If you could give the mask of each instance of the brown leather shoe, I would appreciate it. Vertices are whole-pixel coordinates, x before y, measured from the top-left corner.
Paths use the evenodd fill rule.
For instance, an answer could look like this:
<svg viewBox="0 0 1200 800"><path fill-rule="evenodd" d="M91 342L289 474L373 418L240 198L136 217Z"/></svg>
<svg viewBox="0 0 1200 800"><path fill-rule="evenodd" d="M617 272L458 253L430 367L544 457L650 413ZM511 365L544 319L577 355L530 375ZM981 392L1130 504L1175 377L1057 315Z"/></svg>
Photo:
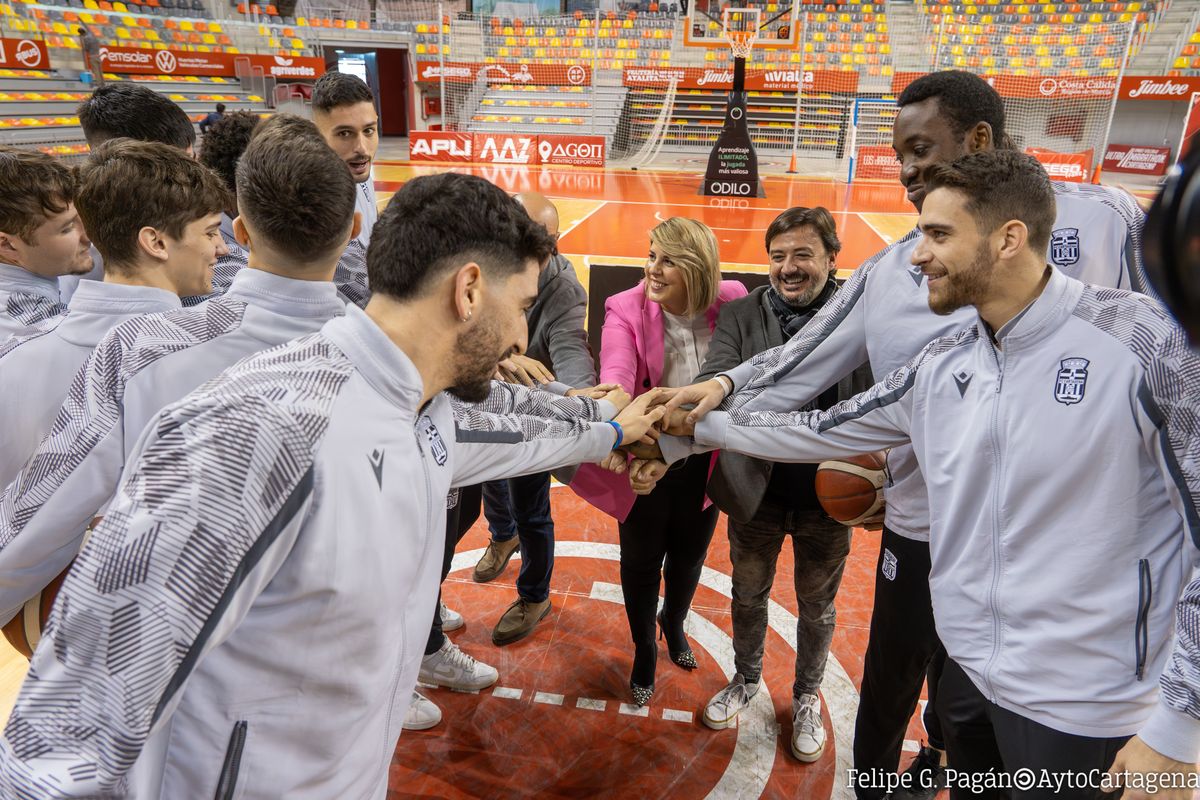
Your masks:
<svg viewBox="0 0 1200 800"><path fill-rule="evenodd" d="M511 604L501 617L493 632L493 643L502 646L521 640L532 633L540 621L547 616L551 608L550 598L537 604L519 597L515 602Z"/></svg>
<svg viewBox="0 0 1200 800"><path fill-rule="evenodd" d="M519 549L519 538L515 536L512 538L501 542L491 541L473 571L473 581L478 582L490 582L503 572L512 556Z"/></svg>

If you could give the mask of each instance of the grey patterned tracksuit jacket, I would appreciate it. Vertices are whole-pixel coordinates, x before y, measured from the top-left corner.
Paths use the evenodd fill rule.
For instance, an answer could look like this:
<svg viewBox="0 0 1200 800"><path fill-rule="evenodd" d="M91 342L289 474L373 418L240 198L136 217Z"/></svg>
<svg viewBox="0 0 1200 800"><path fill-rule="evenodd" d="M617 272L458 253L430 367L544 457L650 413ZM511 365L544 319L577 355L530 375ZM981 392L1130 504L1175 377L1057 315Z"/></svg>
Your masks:
<svg viewBox="0 0 1200 800"><path fill-rule="evenodd" d="M249 357L157 416L140 439L104 521L84 546L62 589L0 745L0 796L24 798L95 797L384 798L390 761L415 682L437 595L443 550L446 497L452 487L601 459L614 444L614 429L602 422L556 422L533 417L497 416L457 404L443 393L421 408L421 379L411 361L354 305L319 332ZM531 392L542 403L578 405L578 400Z"/></svg>
<svg viewBox="0 0 1200 800"><path fill-rule="evenodd" d="M910 443L929 490L931 567L930 581L937 631L947 651L990 701L1058 731L1089 737L1140 735L1153 749L1184 762L1194 761L1200 748L1200 582L1191 572L1200 538L1200 356L1188 349L1183 333L1157 301L1131 292L1087 286L1055 270L1041 297L993 338L983 322L934 342L870 390L825 412L714 411L697 426L696 441L714 447L778 461L813 461Z"/></svg>

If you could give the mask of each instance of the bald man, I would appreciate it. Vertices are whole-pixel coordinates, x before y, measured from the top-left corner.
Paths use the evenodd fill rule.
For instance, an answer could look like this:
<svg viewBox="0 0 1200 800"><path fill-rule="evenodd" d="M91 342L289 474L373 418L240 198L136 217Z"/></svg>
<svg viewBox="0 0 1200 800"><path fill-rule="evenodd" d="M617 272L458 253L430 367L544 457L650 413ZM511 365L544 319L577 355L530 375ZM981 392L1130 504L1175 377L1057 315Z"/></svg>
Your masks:
<svg viewBox="0 0 1200 800"><path fill-rule="evenodd" d="M526 638L550 611L549 590L553 564L554 529L550 511L548 472L484 485L484 511L493 538L473 573L474 581L488 582L500 575L518 546L522 553L521 568L517 581L518 597L506 610L493 630L493 642L500 646ZM537 299L527 315L529 341L526 352L509 360L506 377L525 383L554 380L574 388L592 387L596 381L595 365L584 326L587 297L572 264L555 250L541 272ZM541 194L530 192L514 195L533 220L541 223L556 240L559 232L559 214L554 204Z"/></svg>

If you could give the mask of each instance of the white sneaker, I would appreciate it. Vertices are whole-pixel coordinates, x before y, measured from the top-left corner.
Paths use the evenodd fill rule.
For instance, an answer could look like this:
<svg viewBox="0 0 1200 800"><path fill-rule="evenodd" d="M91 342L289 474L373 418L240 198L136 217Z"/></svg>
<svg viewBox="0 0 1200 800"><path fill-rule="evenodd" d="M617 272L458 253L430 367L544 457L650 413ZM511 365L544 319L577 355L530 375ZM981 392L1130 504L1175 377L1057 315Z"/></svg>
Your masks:
<svg viewBox="0 0 1200 800"><path fill-rule="evenodd" d="M460 614L450 609L443 603L439 606L439 613L443 631L448 632L460 629L465 625L464 617Z"/></svg>
<svg viewBox="0 0 1200 800"><path fill-rule="evenodd" d="M423 657L418 679L421 683L454 689L467 690L480 690L490 686L498 680L499 674L495 668L477 661L465 653L456 645L447 638L441 648L433 654Z"/></svg>
<svg viewBox="0 0 1200 800"><path fill-rule="evenodd" d="M816 694L807 694L793 700L793 731L791 741L791 750L794 756L802 762L809 763L817 761L823 753L826 741L826 732L822 721L820 699Z"/></svg>
<svg viewBox="0 0 1200 800"><path fill-rule="evenodd" d="M747 685L742 675L736 674L731 682L709 701L702 716L703 723L708 727L717 730L733 727L736 723L739 713L746 708L759 689L759 682Z"/></svg>
<svg viewBox="0 0 1200 800"><path fill-rule="evenodd" d="M411 703L406 713L402 726L404 730L416 731L429 729L439 724L442 718L442 713L438 706L418 692L413 690Z"/></svg>

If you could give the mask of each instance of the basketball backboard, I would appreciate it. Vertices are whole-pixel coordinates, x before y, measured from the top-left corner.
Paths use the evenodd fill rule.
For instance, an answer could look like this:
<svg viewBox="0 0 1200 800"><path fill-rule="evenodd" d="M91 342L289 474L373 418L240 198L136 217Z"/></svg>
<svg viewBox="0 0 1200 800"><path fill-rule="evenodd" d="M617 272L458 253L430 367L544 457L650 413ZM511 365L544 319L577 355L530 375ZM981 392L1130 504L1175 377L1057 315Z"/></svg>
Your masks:
<svg viewBox="0 0 1200 800"><path fill-rule="evenodd" d="M731 15L722 12L732 11L734 22L757 16L758 35L753 46L771 48L795 48L799 40L798 2L756 2L752 0L691 0L688 5L688 16L684 31L685 44L694 47L729 47L729 42L724 32ZM757 15L743 13L747 11L758 11Z"/></svg>

